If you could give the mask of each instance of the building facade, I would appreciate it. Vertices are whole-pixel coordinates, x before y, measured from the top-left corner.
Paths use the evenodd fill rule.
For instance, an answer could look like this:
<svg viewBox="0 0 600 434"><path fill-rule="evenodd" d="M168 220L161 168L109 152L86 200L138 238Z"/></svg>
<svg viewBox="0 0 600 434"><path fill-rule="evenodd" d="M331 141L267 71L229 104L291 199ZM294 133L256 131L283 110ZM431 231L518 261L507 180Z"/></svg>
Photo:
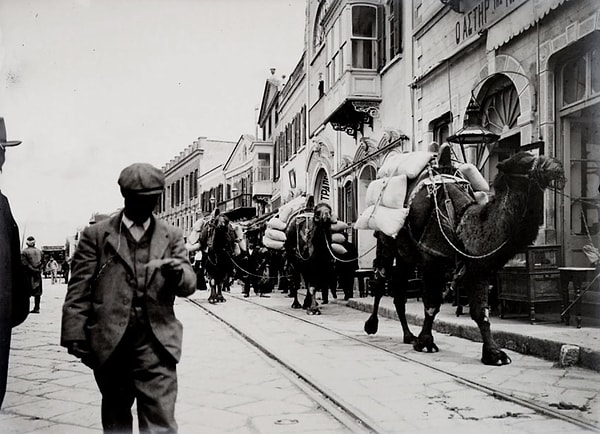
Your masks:
<svg viewBox="0 0 600 434"><path fill-rule="evenodd" d="M216 186L201 184L200 180L203 175L216 171L215 168L221 167L231 153L235 143L226 141L210 140L205 137L200 137L181 152L162 168L165 175L165 190L159 199L159 203L157 207L157 215L166 221L179 228L185 233L189 233L195 220L203 213L208 213L215 206L215 202L224 201L224 178L221 169L219 181ZM210 198L216 198L212 203Z"/></svg>
<svg viewBox="0 0 600 434"><path fill-rule="evenodd" d="M459 1L446 5L434 2L415 0L413 38L415 60L414 98L415 140L417 148L423 148L431 141L442 142L461 127L469 103L474 100L480 108L484 126L501 137L496 144L480 153L477 163L489 181L497 174L496 164L516 152L523 150L556 157L563 161L568 181L563 194L551 191L547 193L544 222L536 244L562 244L563 264L570 266L588 266L589 262L582 251L582 245L592 243L598 247L600 159L599 128L600 89L598 83L600 12L595 1L528 0L512 1Z"/></svg>

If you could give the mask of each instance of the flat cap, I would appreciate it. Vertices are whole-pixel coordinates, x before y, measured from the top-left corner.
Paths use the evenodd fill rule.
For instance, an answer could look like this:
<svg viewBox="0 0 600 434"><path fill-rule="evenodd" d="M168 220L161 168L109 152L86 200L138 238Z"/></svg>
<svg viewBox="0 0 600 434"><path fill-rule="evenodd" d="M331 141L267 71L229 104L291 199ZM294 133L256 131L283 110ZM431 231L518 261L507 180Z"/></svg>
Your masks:
<svg viewBox="0 0 600 434"><path fill-rule="evenodd" d="M165 182L165 178L163 172L159 169L147 163L135 163L123 169L118 179L118 183L122 191L125 192L140 195L158 195L164 190Z"/></svg>
<svg viewBox="0 0 600 434"><path fill-rule="evenodd" d="M27 241L35 241L35 238L32 236L28 236L27 239Z"/></svg>

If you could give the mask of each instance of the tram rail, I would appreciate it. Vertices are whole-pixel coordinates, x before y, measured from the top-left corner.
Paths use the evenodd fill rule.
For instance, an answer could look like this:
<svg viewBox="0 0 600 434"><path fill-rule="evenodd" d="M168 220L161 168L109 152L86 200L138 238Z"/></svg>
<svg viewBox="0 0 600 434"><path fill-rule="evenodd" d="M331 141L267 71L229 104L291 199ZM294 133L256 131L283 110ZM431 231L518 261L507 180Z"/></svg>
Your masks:
<svg viewBox="0 0 600 434"><path fill-rule="evenodd" d="M400 360L418 365L444 375L468 388L484 393L494 398L510 402L518 406L523 407L548 418L562 421L583 429L595 432L600 432L600 427L594 423L574 417L559 410L532 400L523 398L494 387L478 382L437 366L433 363L426 362L391 349L377 342L371 342L364 338L360 338L328 326L315 322L315 317L307 316L303 310L293 311L256 302L252 299L240 298L229 295L242 303L248 303L266 310L327 331L341 337L382 352ZM194 304L228 327L267 357L276 362L300 388L316 402L353 432L379 432L376 423L352 410L342 399L336 398L330 394L322 387L300 372L280 357L238 327L217 314L218 310L211 309L196 300L189 300Z"/></svg>

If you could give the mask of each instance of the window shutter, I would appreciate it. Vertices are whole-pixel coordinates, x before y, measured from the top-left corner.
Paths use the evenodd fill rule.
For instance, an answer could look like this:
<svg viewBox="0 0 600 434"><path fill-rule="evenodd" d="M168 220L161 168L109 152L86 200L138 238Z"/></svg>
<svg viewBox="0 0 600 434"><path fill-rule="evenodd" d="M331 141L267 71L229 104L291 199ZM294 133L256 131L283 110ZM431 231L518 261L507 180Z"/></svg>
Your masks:
<svg viewBox="0 0 600 434"><path fill-rule="evenodd" d="M383 5L378 5L377 8L377 56L378 62L377 69L380 70L384 67L386 62L385 31L385 17Z"/></svg>

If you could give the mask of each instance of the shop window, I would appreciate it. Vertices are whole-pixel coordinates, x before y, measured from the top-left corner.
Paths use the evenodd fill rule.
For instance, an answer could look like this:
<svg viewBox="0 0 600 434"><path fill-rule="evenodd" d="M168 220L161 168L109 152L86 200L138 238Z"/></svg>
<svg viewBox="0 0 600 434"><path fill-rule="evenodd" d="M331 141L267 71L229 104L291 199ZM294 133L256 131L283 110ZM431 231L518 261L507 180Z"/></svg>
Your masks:
<svg viewBox="0 0 600 434"><path fill-rule="evenodd" d="M563 224L565 264L569 266L589 266L589 261L583 252L583 246L590 244L598 247L600 231L600 77L596 70L600 65L597 38L582 42L572 48L568 54L556 68L556 90L560 123L557 139L561 143L564 154L564 167L567 180Z"/></svg>
<svg viewBox="0 0 600 434"><path fill-rule="evenodd" d="M600 66L600 56L599 49L595 48L579 54L575 57L566 61L560 69L560 82L561 108L565 108L568 106L581 102L593 96L597 96L600 92L600 71L597 70Z"/></svg>
<svg viewBox="0 0 600 434"><path fill-rule="evenodd" d="M366 69L375 69L375 63L377 36L377 8L373 6L356 5L352 9L352 64L353 68Z"/></svg>

